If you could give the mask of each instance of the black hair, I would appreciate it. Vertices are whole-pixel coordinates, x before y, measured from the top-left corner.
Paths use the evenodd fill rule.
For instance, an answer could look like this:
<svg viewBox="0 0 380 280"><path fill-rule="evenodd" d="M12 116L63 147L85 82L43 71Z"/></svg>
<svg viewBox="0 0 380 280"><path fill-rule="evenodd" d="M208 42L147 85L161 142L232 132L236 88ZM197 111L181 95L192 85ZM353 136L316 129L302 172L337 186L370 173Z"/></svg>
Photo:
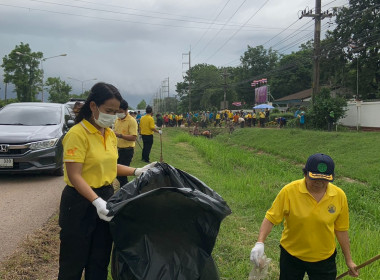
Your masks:
<svg viewBox="0 0 380 280"><path fill-rule="evenodd" d="M120 93L116 87L112 85L102 82L97 83L91 88L90 93L84 104L81 108L78 114L75 119L75 123L79 123L84 119L88 120L92 117L92 112L90 108L90 102L93 100L98 107L105 103L107 100L115 98L120 102L123 100Z"/></svg>
<svg viewBox="0 0 380 280"><path fill-rule="evenodd" d="M127 101L123 99L120 104L120 109L125 110L129 109L128 108L128 102Z"/></svg>
<svg viewBox="0 0 380 280"><path fill-rule="evenodd" d="M146 108L146 113L148 114L152 113L152 107L148 105Z"/></svg>

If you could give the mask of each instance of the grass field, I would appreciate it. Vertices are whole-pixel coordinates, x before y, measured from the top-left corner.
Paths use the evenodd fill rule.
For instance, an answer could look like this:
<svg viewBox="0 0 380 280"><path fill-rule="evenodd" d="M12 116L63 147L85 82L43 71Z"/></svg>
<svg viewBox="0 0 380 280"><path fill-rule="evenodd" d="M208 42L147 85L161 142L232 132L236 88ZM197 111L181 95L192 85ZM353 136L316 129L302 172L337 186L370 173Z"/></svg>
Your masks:
<svg viewBox="0 0 380 280"><path fill-rule="evenodd" d="M331 155L336 163L336 184L346 192L350 208L350 232L352 253L354 261L359 264L380 253L380 199L379 192L380 180L379 147L380 134L376 133L328 132L285 129L268 129L248 128L236 130L232 135L221 133L212 139L191 136L184 130L173 128L165 128L163 136L163 153L164 161L199 178L220 194L228 203L233 213L223 221L213 255L220 270L221 278L234 280L247 279L250 270L249 253L256 240L259 228L266 211L281 188L291 181L302 177L302 167L310 154L321 152ZM272 260L269 279L276 279L278 275L279 243L282 227L277 225L268 238L265 252ZM377 279L380 274L380 263L375 263L361 270L360 279ZM158 160L160 150L159 139L156 135L150 160ZM343 273L346 269L342 253L338 248L338 274ZM132 166L143 166L140 160L141 152L138 148Z"/></svg>
<svg viewBox="0 0 380 280"><path fill-rule="evenodd" d="M350 224L351 250L355 263L359 264L380 253L380 157L380 133L335 132L330 133L318 131L283 129L267 129L251 128L237 129L230 136L224 128L213 131L217 136L211 139L191 136L187 131L176 128L165 128L162 136L164 161L197 177L221 195L233 211L222 223L213 254L223 280L246 280L252 267L249 260L250 251L256 241L259 228L266 211L279 191L285 184L302 177L302 169L308 156L313 153L322 152L332 156L336 164L336 179L334 183L343 189L347 195L350 209ZM34 279L45 280L56 279L58 268L58 255L59 245L57 216L54 216L44 227L31 235L12 257L0 266L0 280ZM279 243L282 227L276 225L266 241L266 254L273 260L270 267L268 279L278 279ZM360 280L378 280L380 273L380 261L361 270ZM160 160L160 144L159 137L156 133L150 161ZM339 275L347 270L341 251L338 247L337 265ZM145 164L141 160L141 149L137 144L134 159L131 166L140 167ZM108 279L113 280L110 274Z"/></svg>

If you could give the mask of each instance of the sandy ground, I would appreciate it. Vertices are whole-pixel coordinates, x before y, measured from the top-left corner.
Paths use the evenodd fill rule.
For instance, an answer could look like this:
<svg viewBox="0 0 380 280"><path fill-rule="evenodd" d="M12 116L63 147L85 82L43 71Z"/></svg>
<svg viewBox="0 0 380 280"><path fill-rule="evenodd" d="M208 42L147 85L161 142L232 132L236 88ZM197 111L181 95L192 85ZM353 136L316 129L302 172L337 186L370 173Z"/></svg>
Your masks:
<svg viewBox="0 0 380 280"><path fill-rule="evenodd" d="M18 245L26 236L42 226L48 219L59 208L60 196L65 184L62 177L53 176L39 174L41 175L7 175L9 176L0 175L0 254L0 263L14 252Z"/></svg>

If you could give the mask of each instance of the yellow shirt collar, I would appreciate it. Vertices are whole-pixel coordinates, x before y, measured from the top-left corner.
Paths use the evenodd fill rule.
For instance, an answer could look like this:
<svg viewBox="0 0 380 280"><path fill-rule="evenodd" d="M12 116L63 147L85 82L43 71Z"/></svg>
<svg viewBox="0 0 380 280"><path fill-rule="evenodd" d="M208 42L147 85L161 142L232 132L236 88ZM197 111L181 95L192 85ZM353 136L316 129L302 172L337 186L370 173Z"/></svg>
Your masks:
<svg viewBox="0 0 380 280"><path fill-rule="evenodd" d="M80 124L89 132L93 134L97 133L101 134L101 132L88 121L85 119L83 119ZM105 128L104 137L107 138L111 131L111 129L109 128Z"/></svg>
<svg viewBox="0 0 380 280"><path fill-rule="evenodd" d="M329 183L327 187L326 194L329 196L333 196L337 195L337 191L329 185L331 185L331 183ZM299 191L302 193L309 193L306 187L306 182L305 178L303 178L301 184L299 186Z"/></svg>

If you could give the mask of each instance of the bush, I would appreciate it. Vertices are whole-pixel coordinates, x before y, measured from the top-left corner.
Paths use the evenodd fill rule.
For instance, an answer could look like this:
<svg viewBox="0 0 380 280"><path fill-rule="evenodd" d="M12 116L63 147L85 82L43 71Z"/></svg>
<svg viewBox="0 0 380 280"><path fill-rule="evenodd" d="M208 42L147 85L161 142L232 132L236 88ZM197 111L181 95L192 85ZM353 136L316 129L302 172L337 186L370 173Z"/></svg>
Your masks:
<svg viewBox="0 0 380 280"><path fill-rule="evenodd" d="M17 98L13 99L7 99L6 101L4 100L0 100L0 108L1 108L8 104L19 102Z"/></svg>
<svg viewBox="0 0 380 280"><path fill-rule="evenodd" d="M281 117L285 117L287 121L292 120L290 119L294 119L294 114L290 113L271 113L269 117L270 122L271 121L275 121L276 118Z"/></svg>
<svg viewBox="0 0 380 280"><path fill-rule="evenodd" d="M338 97L332 98L329 89L323 88L319 94L315 96L314 104L312 105L310 110L307 113L306 117L306 122L307 126L312 128L319 129L326 129L328 122L328 118L330 111L334 111L334 122L336 122L341 118L345 116L346 106L347 108L347 103L345 99Z"/></svg>

